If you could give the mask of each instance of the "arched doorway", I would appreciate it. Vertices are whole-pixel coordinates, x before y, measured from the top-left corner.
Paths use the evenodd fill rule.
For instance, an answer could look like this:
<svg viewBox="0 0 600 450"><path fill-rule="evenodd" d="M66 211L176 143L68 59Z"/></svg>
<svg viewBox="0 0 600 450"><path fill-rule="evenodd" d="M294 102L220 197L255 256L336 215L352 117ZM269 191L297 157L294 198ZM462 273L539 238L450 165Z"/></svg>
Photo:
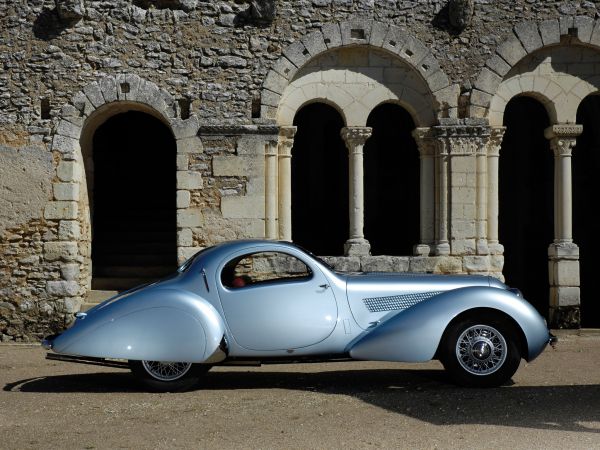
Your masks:
<svg viewBox="0 0 600 450"><path fill-rule="evenodd" d="M580 262L581 323L583 327L600 327L600 303L597 297L595 282L600 266L596 257L600 252L600 244L598 240L598 223L595 217L595 207L589 202L600 197L600 183L597 178L600 171L600 129L599 125L600 109L600 96L592 95L585 98L580 105L577 112L577 124L583 125L583 132L578 138L572 157L573 169L573 234L574 242L579 246Z"/></svg>
<svg viewBox="0 0 600 450"><path fill-rule="evenodd" d="M166 275L176 269L176 144L170 129L158 119L146 113L131 111L112 116L96 129L93 138L93 190L92 213L92 289L122 290Z"/></svg>
<svg viewBox="0 0 600 450"><path fill-rule="evenodd" d="M340 134L344 122L339 113L331 106L321 103L313 103L300 109L294 119L294 124L297 128L292 153L292 235L293 241L317 254L337 256L343 254L344 244L348 237L349 224L348 201L348 153Z"/></svg>
<svg viewBox="0 0 600 450"><path fill-rule="evenodd" d="M372 255L410 255L414 245L419 242L419 153L414 139L411 134L415 127L414 121L408 112L398 104L386 103L374 109L369 116L367 126L372 128L372 135L366 142L364 151L365 189L365 237L370 242Z"/></svg>
<svg viewBox="0 0 600 450"><path fill-rule="evenodd" d="M535 306L542 315L548 317L549 297L548 246L553 242L553 192L554 188L553 155L548 142L544 135L544 131L549 125L548 115L543 105L533 98L521 96L514 98L507 104L504 115L505 134L500 151L499 166L499 242L504 245L504 273L507 284L520 289L527 300Z"/></svg>

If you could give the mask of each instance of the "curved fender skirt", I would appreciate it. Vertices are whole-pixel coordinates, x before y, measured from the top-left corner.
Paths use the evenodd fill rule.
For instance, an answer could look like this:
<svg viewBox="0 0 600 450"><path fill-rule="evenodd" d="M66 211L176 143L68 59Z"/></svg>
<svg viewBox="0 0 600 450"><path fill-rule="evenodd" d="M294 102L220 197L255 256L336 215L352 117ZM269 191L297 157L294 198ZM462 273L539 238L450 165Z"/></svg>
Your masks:
<svg viewBox="0 0 600 450"><path fill-rule="evenodd" d="M350 356L356 359L413 362L422 362L430 360L434 357L444 331L453 318L469 309L482 308L496 309L512 317L522 330L527 340L528 354L523 356L528 360L532 360L542 352L549 340L549 333L543 319L531 305L511 292L497 288L485 287L467 287L446 292L396 314L371 331L359 336L349 347Z"/></svg>

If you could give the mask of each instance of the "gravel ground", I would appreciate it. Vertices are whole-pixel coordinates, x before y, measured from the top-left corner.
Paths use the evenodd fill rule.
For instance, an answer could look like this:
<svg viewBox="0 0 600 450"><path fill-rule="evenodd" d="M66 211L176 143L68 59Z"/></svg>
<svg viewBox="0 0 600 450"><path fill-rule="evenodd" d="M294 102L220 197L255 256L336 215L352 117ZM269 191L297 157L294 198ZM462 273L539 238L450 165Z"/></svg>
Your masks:
<svg viewBox="0 0 600 450"><path fill-rule="evenodd" d="M39 346L0 345L0 449L211 448L392 448L587 449L600 448L600 333L586 333L582 335L563 334L556 350L548 349L530 365L523 361L511 385L493 389L466 389L448 385L440 363L414 364L363 362L263 366L259 368L213 368L197 390L184 393L160 394L143 392L127 370L74 364L45 360L45 351Z"/></svg>

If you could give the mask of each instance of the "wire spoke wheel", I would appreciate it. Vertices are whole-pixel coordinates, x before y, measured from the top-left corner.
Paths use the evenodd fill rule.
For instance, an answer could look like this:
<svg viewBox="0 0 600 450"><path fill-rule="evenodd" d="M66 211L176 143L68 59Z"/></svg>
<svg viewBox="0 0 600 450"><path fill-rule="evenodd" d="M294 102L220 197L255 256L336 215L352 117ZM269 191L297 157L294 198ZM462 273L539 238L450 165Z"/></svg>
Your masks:
<svg viewBox="0 0 600 450"><path fill-rule="evenodd" d="M507 347L506 340L499 331L488 325L475 325L466 329L459 337L456 344L456 356L461 366L468 372L475 375L487 375L495 372L502 366L506 359L507 353Z"/></svg>
<svg viewBox="0 0 600 450"><path fill-rule="evenodd" d="M150 361L142 361L143 366L150 376L161 381L174 381L179 379L185 375L189 371L192 366L192 363L180 362L172 362Z"/></svg>

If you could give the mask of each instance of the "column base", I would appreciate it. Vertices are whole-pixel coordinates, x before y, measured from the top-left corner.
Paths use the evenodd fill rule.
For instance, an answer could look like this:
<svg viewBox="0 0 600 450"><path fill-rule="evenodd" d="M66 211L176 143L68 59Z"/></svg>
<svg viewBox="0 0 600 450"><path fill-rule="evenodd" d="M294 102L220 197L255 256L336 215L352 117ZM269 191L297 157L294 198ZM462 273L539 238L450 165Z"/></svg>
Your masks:
<svg viewBox="0 0 600 450"><path fill-rule="evenodd" d="M550 318L549 323L551 328L560 329L578 329L581 327L580 308L581 307L573 305L571 306L550 307Z"/></svg>
<svg viewBox="0 0 600 450"><path fill-rule="evenodd" d="M450 254L450 247L449 243L445 242L441 243L440 243L435 246L435 255L438 256L446 256Z"/></svg>
<svg viewBox="0 0 600 450"><path fill-rule="evenodd" d="M479 255L486 255L490 254L490 252L487 239L478 239L476 242L476 253Z"/></svg>
<svg viewBox="0 0 600 450"><path fill-rule="evenodd" d="M344 245L344 252L345 256L370 256L370 243L366 239L362 238L357 238L355 239L349 239Z"/></svg>
<svg viewBox="0 0 600 450"><path fill-rule="evenodd" d="M497 241L488 241L488 248L489 254L494 255L503 255L504 251L504 248L502 244L501 244Z"/></svg>
<svg viewBox="0 0 600 450"><path fill-rule="evenodd" d="M429 256L431 252L431 246L428 244L419 244L413 247L413 254L416 256Z"/></svg>

